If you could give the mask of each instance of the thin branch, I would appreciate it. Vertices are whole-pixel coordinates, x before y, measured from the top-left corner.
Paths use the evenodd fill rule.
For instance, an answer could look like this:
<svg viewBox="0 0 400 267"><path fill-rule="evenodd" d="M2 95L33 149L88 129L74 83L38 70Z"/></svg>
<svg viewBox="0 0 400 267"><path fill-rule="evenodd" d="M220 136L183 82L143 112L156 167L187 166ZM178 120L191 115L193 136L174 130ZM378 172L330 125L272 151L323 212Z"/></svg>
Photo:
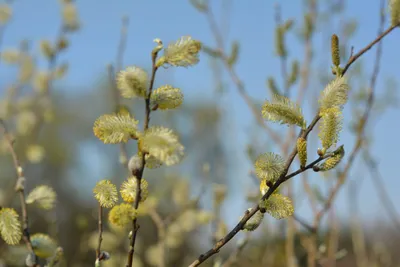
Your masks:
<svg viewBox="0 0 400 267"><path fill-rule="evenodd" d="M368 152L364 154L364 160L369 171L370 176L374 185L375 190L378 195L383 207L392 221L393 224L400 233L400 222L398 214L395 206L389 196L383 184L382 177L376 163Z"/></svg>
<svg viewBox="0 0 400 267"><path fill-rule="evenodd" d="M325 214L330 208L335 198L341 187L345 181L348 173L359 151L362 147L364 135L364 133L374 101L376 82L379 73L380 67L380 63L382 52L382 43L383 42L379 43L376 51L374 67L370 82L370 85L368 94L367 105L363 115L359 123L356 143L345 166L343 171L339 173L339 176L335 185L331 190L329 194L328 198L323 207L317 214L314 221L314 227L318 228L322 218ZM376 44L384 37L395 28L392 26L383 32L383 30L385 19L385 15L383 11L384 6L380 8L380 23L378 31L378 37L363 49L355 55L350 57L349 61L343 71L343 75L351 64L355 61L351 58L357 59L364 53L370 49Z"/></svg>
<svg viewBox="0 0 400 267"><path fill-rule="evenodd" d="M115 107L115 111L118 112L118 109L120 105L120 100L118 91L115 84L114 68L111 64L107 66L110 89L112 90L112 94L114 98ZM121 143L119 144L120 148L120 162L126 169L128 166L128 154L127 150L126 145L125 143Z"/></svg>
<svg viewBox="0 0 400 267"><path fill-rule="evenodd" d="M2 127L5 139L7 143L8 148L13 160L14 166L16 170L17 174L17 180L15 188L19 195L21 208L22 218L22 222L23 238L28 249L34 257L34 262L33 266L39 266L37 257L33 250L32 244L30 239L29 222L26 203L25 198L25 192L24 185L25 179L24 171L21 165L16 152L13 145L14 141L8 132L7 127L4 121L0 118L0 123Z"/></svg>
<svg viewBox="0 0 400 267"><path fill-rule="evenodd" d="M145 116L143 132L147 130L149 126L151 109L150 104L150 99L154 85L155 77L158 67L156 66L156 62L158 51L153 50L152 55L152 70L149 87L147 93L145 100ZM132 170L132 174L136 179L136 194L134 203L134 207L136 210L138 209L141 196L141 181L144 171L145 167L146 159L145 160L146 153L142 153L141 162L141 168L138 170ZM140 227L137 222L137 218L135 217L132 222L132 234L129 252L128 253L128 261L125 267L132 267L134 250L137 233Z"/></svg>
<svg viewBox="0 0 400 267"><path fill-rule="evenodd" d="M99 203L98 214L98 245L96 251L96 259L99 261L101 261L100 257L101 253L101 245L103 238L102 236L103 232L103 225L102 221L103 211L102 207Z"/></svg>
<svg viewBox="0 0 400 267"><path fill-rule="evenodd" d="M220 249L233 238L236 234L242 230L245 224L256 212L261 209L257 203L250 211L246 211L243 217L237 225L223 238L216 243L213 248L205 253L200 255L189 267L193 267L198 266L203 262L213 255L219 252ZM278 179L261 199L262 200L268 199L271 194L284 182L296 175L303 172L308 169L323 159L324 158L320 158L306 166L306 168L297 171L289 175L287 175L289 168L297 154L297 147L295 146L287 161L283 172ZM358 56L353 60L350 59L351 63L348 63L348 67L363 54L365 53L373 46L386 36L389 32L393 30L393 25L381 35L380 35L363 49L355 55ZM306 130L302 131L299 136L306 139L308 135L320 119L319 111L311 123ZM342 74L344 75L347 71L349 67L343 70ZM356 143L356 147L361 146L361 141ZM338 184L341 180L345 180L338 178ZM324 209L329 209L330 205L329 203L329 207L324 207ZM355 157L353 155L350 159ZM332 199L335 196L331 196Z"/></svg>
<svg viewBox="0 0 400 267"><path fill-rule="evenodd" d="M129 18L127 17L123 17L122 20L121 31L119 43L117 51L116 59L115 63L116 68L116 72L118 72L122 69L123 63L124 53L126 48L127 38L127 34L129 23Z"/></svg>
<svg viewBox="0 0 400 267"><path fill-rule="evenodd" d="M129 24L129 17L123 17L122 20L120 38L118 46L116 53L115 64L115 68L111 63L107 68L109 84L112 94L114 100L115 110L117 113L121 103L119 93L117 88L115 84L115 73L118 73L122 69L123 63L123 59L126 46L127 38L127 32ZM126 169L128 162L128 155L126 145L125 143L120 143L120 162Z"/></svg>
<svg viewBox="0 0 400 267"><path fill-rule="evenodd" d="M159 244L161 246L161 250L159 255L160 259L160 262L159 267L166 267L166 248L165 243L166 229L165 224L163 220L159 214L155 209L151 209L153 210L150 210L149 215L157 227Z"/></svg>
<svg viewBox="0 0 400 267"><path fill-rule="evenodd" d="M217 43L218 49L218 55L221 59L233 82L236 86L239 93L249 107L257 121L260 126L266 130L271 137L275 143L280 144L281 142L281 137L275 132L265 124L265 122L262 118L260 113L258 109L248 94L243 83L240 79L236 72L233 68L228 62L228 57L226 54L224 47L223 39L216 22L212 12L211 7L208 7L207 12L207 16L209 24Z"/></svg>
<svg viewBox="0 0 400 267"><path fill-rule="evenodd" d="M50 93L53 88L55 78L54 77L58 61L59 51L53 55L53 56L48 59L47 66L47 71L50 75L49 74L48 85L47 83L48 89L43 92L40 91L36 92L36 96L39 100L43 95L48 99L52 98ZM38 100L38 107L37 105L38 113L38 119L36 123L34 128L32 129L32 133L33 139L38 139L41 130L45 122L45 115L40 113L41 106ZM65 28L61 25L58 31L56 39L57 41L62 39L65 34Z"/></svg>
<svg viewBox="0 0 400 267"><path fill-rule="evenodd" d="M311 225L301 218L297 216L299 215L293 214L293 216L294 220L300 224L300 225L306 229L311 233L315 233L316 231L316 229Z"/></svg>
<svg viewBox="0 0 400 267"><path fill-rule="evenodd" d="M220 249L234 237L237 233L241 231L246 223L260 208L258 204L257 204L249 211L246 210L243 217L237 225L224 237L217 242L214 247L205 253L199 256L198 259L193 262L189 267L194 267L199 265L213 255L219 252ZM286 163L284 171L278 179L269 189L263 196L260 200L267 200L272 194L282 183L295 176L311 168L318 163L326 158L330 156L330 154L327 154L323 157L317 159L302 169L300 169L288 175L287 174L289 168L297 153L297 147L295 147L292 153ZM316 121L314 122L304 131L300 135L305 138L315 125Z"/></svg>
<svg viewBox="0 0 400 267"><path fill-rule="evenodd" d="M350 57L348 61L343 69L343 74L347 71L352 64L360 57L369 50L376 44L393 30L397 27L399 27L400 26L400 22L394 25L393 25L383 32L372 42L363 49L361 50L356 54Z"/></svg>
<svg viewBox="0 0 400 267"><path fill-rule="evenodd" d="M283 55L279 57L280 61L281 71L282 76L283 88L284 96L288 97L289 90L290 88L289 87L287 71L287 56L285 55ZM282 26L281 11L279 4L276 4L275 9L275 21L276 27L280 27Z"/></svg>
<svg viewBox="0 0 400 267"><path fill-rule="evenodd" d="M247 234L245 238L239 242L239 243L234 251L233 251L225 262L226 263L222 264L222 267L229 267L236 263L237 263L239 255L240 255L247 244L248 244L249 240L249 234Z"/></svg>

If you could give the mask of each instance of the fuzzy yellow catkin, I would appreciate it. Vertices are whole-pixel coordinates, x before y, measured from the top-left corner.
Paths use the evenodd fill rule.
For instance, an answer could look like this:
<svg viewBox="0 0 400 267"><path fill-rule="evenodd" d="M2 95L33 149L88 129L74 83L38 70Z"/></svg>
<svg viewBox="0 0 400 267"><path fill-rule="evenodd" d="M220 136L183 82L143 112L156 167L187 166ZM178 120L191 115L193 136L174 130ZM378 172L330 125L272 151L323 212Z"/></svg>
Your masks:
<svg viewBox="0 0 400 267"><path fill-rule="evenodd" d="M280 94L280 92L274 78L272 77L268 77L267 82L267 86L272 94L272 95L276 94Z"/></svg>
<svg viewBox="0 0 400 267"><path fill-rule="evenodd" d="M299 72L299 66L298 61L294 60L296 61L293 61L292 65L291 72L289 79L289 81L288 81L290 85L292 85L297 81L299 74L298 76Z"/></svg>
<svg viewBox="0 0 400 267"><path fill-rule="evenodd" d="M310 39L312 34L314 31L314 23L313 19L312 14L309 13L304 16L304 38L306 39Z"/></svg>
<svg viewBox="0 0 400 267"><path fill-rule="evenodd" d="M67 49L69 45L69 41L65 38L64 37L60 38L57 42L57 49L58 51L62 51L66 49L66 47Z"/></svg>
<svg viewBox="0 0 400 267"><path fill-rule="evenodd" d="M340 163L343 158L345 154L345 150L344 150L343 146L341 146L335 151L333 156L327 159L326 161L319 165L314 166L314 171L322 171L322 172L330 170L334 168Z"/></svg>
<svg viewBox="0 0 400 267"><path fill-rule="evenodd" d="M233 66L237 61L239 52L239 43L235 41L235 42L232 43L231 53L228 59L227 58L227 62L229 66Z"/></svg>
<svg viewBox="0 0 400 267"><path fill-rule="evenodd" d="M286 57L287 55L287 53L284 41L285 30L284 29L282 26L278 26L275 30L275 49L278 56L282 57Z"/></svg>
<svg viewBox="0 0 400 267"><path fill-rule="evenodd" d="M391 19L391 24L392 26L396 25L400 23L400 0L391 0L389 4Z"/></svg>
<svg viewBox="0 0 400 267"><path fill-rule="evenodd" d="M331 50L332 62L334 66L339 66L340 64L340 56L339 43L339 39L337 35L335 34L333 34L331 38Z"/></svg>
<svg viewBox="0 0 400 267"><path fill-rule="evenodd" d="M297 139L297 147L300 163L300 165L302 168L305 167L305 166L307 162L307 141L303 138L301 137Z"/></svg>
<svg viewBox="0 0 400 267"><path fill-rule="evenodd" d="M48 40L42 40L40 43L40 48L43 55L45 57L48 59L52 59L54 57L55 53L55 52L51 44Z"/></svg>
<svg viewBox="0 0 400 267"><path fill-rule="evenodd" d="M0 25L2 25L6 24L9 20L12 14L12 10L9 6L5 4L1 4L0 7Z"/></svg>
<svg viewBox="0 0 400 267"><path fill-rule="evenodd" d="M259 211L257 211L245 224L243 227L244 230L247 231L253 231L257 229L260 225L264 217L264 213L262 213ZM249 213L251 210L252 209L248 209ZM243 218L242 216L241 219Z"/></svg>
<svg viewBox="0 0 400 267"><path fill-rule="evenodd" d="M138 180L135 176L131 176L133 177L129 177L126 181L125 180L121 186L120 192L121 196L125 202L130 203L134 203L135 200L136 202L137 188L137 184ZM144 202L147 199L148 195L148 183L144 178L140 179L140 202Z"/></svg>

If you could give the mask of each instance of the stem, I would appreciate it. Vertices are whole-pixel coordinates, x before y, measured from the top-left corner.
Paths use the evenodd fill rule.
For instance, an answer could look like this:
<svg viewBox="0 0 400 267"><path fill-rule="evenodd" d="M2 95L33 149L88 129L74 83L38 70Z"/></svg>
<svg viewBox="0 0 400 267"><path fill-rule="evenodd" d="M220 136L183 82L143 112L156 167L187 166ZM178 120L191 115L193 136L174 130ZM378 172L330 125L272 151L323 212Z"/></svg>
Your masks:
<svg viewBox="0 0 400 267"><path fill-rule="evenodd" d="M351 65L360 57L366 52L369 50L376 44L393 30L397 27L399 27L400 26L400 22L394 25L393 25L383 32L373 41L364 48L361 50L356 54L350 57L348 61L343 69L343 74L345 74Z"/></svg>
<svg viewBox="0 0 400 267"><path fill-rule="evenodd" d="M102 220L103 210L101 205L99 203L98 216L98 245L96 251L96 259L100 261L101 249L101 245L103 238L102 239L103 227Z"/></svg>
<svg viewBox="0 0 400 267"><path fill-rule="evenodd" d="M189 267L194 267L199 265L213 255L219 252L220 249L234 237L237 233L241 231L246 222L260 209L259 205L257 203L250 211L246 211L243 217L237 225L223 238L216 243L213 248L205 253L200 255ZM284 182L294 176L312 167L313 163L321 161L324 158L320 158L306 166L306 168L299 170L292 174L287 175L289 168L294 159L297 154L297 147L295 146L287 161L283 172L279 178L261 199L262 200L267 200L272 193ZM400 21L397 25L392 26L385 31L363 49L359 52L351 57L343 70L342 74L344 75L352 64L362 55L365 53L392 31L396 27L400 25ZM306 138L311 131L320 119L319 112L318 112L311 123L306 130L302 131L299 137ZM340 187L341 182L343 179L339 178L337 187ZM331 204L327 204L323 210L328 210ZM330 199L333 199L334 195L331 192ZM361 146L361 141L356 146ZM322 215L317 215L317 217L322 217Z"/></svg>
<svg viewBox="0 0 400 267"><path fill-rule="evenodd" d="M147 130L149 126L151 109L150 104L150 99L154 85L155 77L158 68L156 65L156 60L158 52L152 52L152 70L150 82L147 94L145 100L145 107L146 105L145 113L145 117L143 133ZM134 209L138 210L141 196L141 181L144 171L146 161L145 157L147 155L143 151L141 161L141 168L138 170L133 170L132 173L136 180L136 195L134 205ZM135 217L132 222L132 235L129 252L128 253L128 261L125 267L132 267L134 250L137 233L140 227L137 222L137 218ZM139 152L140 150L139 146L138 148Z"/></svg>
<svg viewBox="0 0 400 267"><path fill-rule="evenodd" d="M198 257L189 267L194 267L199 265L213 255L219 252L220 249L234 237L237 233L241 231L246 223L260 208L257 203L250 211L246 211L243 217L237 225L223 238L218 241L213 248ZM300 169L288 175L286 175L291 164L294 158L297 153L297 148L295 147L291 155L288 160L284 171L277 181L263 196L260 200L267 200L272 194L279 186L281 184L291 178L311 168L318 163L331 155L328 154L315 160L302 169ZM307 136L312 129L316 124L310 124L306 131L301 132L301 136Z"/></svg>

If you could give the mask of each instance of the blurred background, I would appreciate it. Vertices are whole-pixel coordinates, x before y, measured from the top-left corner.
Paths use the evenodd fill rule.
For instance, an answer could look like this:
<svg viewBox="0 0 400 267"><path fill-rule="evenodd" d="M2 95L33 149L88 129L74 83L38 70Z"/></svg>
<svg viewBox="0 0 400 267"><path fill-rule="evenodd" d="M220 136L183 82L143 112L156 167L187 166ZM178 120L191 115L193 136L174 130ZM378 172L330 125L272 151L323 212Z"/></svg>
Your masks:
<svg viewBox="0 0 400 267"><path fill-rule="evenodd" d="M0 2L0 115L15 139L15 149L25 169L27 193L40 183L53 187L57 194L57 207L49 212L28 205L32 233L45 232L52 236L64 250L63 266L93 266L97 237L97 204L92 192L97 180L110 179L118 186L129 176L123 163L138 151L134 141L128 143L126 157L117 145L105 145L93 135L93 122L102 114L114 112L119 104L126 105L139 121L144 115L143 101L121 99L116 92L114 78L117 71L134 64L150 71L155 37L166 45L188 35L204 44L199 63L193 67L159 69L155 85L171 84L184 92L184 104L179 110L153 112L151 124L176 129L185 148L185 160L177 166L144 171L149 187L151 212L139 218L140 227L134 266L187 266L237 223L244 210L253 206L259 194L259 181L254 175L254 160L260 153L273 152L286 156L297 140L289 128L260 121L259 116L262 103L277 91L299 100L308 123L315 116L320 92L333 77L331 67L330 38L335 32L340 38L342 64L376 38L381 28L386 29L390 26L388 2L353 0L242 1L226 0L212 1L188 0L166 1L94 1L14 0ZM352 65L348 73L351 90L339 143L345 147L346 157L336 170L322 174L308 171L284 185L282 191L294 201L295 216L286 220L276 220L267 214L259 229L250 234L240 233L216 255L202 265L209 266L399 266L400 224L398 211L400 181L397 169L400 131L398 101L400 30L395 30L383 40L380 57L376 45ZM16 172L2 134L0 135L0 205L19 209L19 201L14 191ZM103 249L111 253L111 259L103 266L124 266L127 257L129 229L116 229L106 223ZM0 266L23 266L27 252L23 245L11 247L0 241ZM316 158L319 144L317 127L309 138L309 162ZM53 56L46 52L44 42L54 47ZM370 108L367 124L360 123L363 115ZM290 170L299 168L297 158Z"/></svg>

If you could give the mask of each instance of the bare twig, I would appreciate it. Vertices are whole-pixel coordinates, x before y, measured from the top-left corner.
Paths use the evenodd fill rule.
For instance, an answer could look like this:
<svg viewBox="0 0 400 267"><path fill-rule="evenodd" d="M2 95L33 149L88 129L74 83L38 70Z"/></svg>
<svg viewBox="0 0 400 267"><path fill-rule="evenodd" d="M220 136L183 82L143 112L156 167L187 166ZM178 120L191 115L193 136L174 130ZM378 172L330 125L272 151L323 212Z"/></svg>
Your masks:
<svg viewBox="0 0 400 267"><path fill-rule="evenodd" d="M29 222L26 203L25 198L25 191L24 186L25 178L24 171L21 165L13 145L14 141L10 135L7 129L6 125L2 119L0 119L0 123L3 129L4 137L7 143L8 148L13 160L14 166L16 170L17 174L17 180L15 189L19 195L21 208L22 218L22 222L23 238L28 249L34 256L34 266L39 266L37 257L33 250L32 244L30 239Z"/></svg>
<svg viewBox="0 0 400 267"><path fill-rule="evenodd" d="M352 64L360 57L369 50L376 44L382 40L380 39L382 39L397 27L399 27L400 26L400 22L394 25L393 25L383 32L372 42L363 49L361 50L356 54L351 56L343 69L343 73L347 72L347 71Z"/></svg>
<svg viewBox="0 0 400 267"><path fill-rule="evenodd" d="M147 130L149 126L151 109L150 104L150 99L152 92L154 84L156 72L157 72L158 68L156 65L156 60L158 52L154 52L157 50L153 50L152 55L152 69L149 87L147 93L145 100L145 113L144 128L143 132ZM141 181L144 171L145 167L146 159L145 160L146 153L142 153L141 162L141 168L138 170L133 170L132 173L136 180L136 195L134 203L134 207L136 210L138 209L141 196ZM132 267L133 259L134 249L137 233L139 229L139 226L137 222L137 218L135 217L132 222L132 234L129 252L128 253L128 261L126 267Z"/></svg>

